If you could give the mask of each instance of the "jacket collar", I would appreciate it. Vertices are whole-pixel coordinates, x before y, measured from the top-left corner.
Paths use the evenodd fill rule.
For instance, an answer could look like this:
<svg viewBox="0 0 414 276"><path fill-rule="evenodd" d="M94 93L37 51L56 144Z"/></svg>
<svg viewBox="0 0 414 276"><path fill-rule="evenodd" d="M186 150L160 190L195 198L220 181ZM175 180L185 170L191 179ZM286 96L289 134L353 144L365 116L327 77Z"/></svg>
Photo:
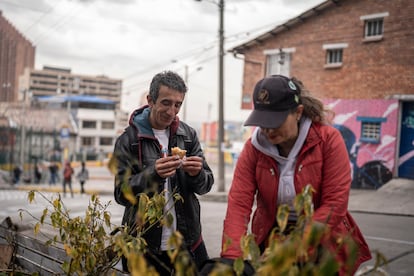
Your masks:
<svg viewBox="0 0 414 276"><path fill-rule="evenodd" d="M148 104L143 106L133 111L130 117L129 121L129 125L135 128L138 132L138 136L143 137L149 137L153 138L154 136L152 129L152 127L149 120L149 117L151 109ZM170 129L170 134L176 134L183 132L182 128L180 127L179 126L179 119L177 115L172 123L171 122Z"/></svg>
<svg viewBox="0 0 414 276"><path fill-rule="evenodd" d="M305 141L305 142L301 151L304 152L310 148L311 148L320 142L322 138L321 131L321 124L319 123L312 123L312 124L309 130L307 138Z"/></svg>

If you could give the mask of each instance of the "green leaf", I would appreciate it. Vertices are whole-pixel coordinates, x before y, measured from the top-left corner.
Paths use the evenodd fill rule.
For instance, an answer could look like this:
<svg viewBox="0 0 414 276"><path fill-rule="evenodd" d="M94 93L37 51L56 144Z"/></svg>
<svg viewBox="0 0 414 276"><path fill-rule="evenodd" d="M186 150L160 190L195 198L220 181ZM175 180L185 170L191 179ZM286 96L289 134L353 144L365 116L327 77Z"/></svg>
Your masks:
<svg viewBox="0 0 414 276"><path fill-rule="evenodd" d="M43 213L40 219L40 223L43 224L46 217L48 213L48 209L47 208L43 210Z"/></svg>
<svg viewBox="0 0 414 276"><path fill-rule="evenodd" d="M245 264L244 263L244 262L242 258L238 258L234 261L233 266L233 268L235 272L238 276L243 274Z"/></svg>
<svg viewBox="0 0 414 276"><path fill-rule="evenodd" d="M277 212L277 216L276 218L280 233L283 233L285 230L287 225L289 213L289 206L285 204L281 205L280 205Z"/></svg>
<svg viewBox="0 0 414 276"><path fill-rule="evenodd" d="M182 196L178 193L174 193L173 196L175 202L179 201L184 202L184 200Z"/></svg>
<svg viewBox="0 0 414 276"><path fill-rule="evenodd" d="M38 234L40 230L40 225L41 225L39 222L35 224L34 230L34 234L37 235Z"/></svg>
<svg viewBox="0 0 414 276"><path fill-rule="evenodd" d="M163 223L168 227L169 227L173 224L174 218L173 216L169 211L164 218Z"/></svg>
<svg viewBox="0 0 414 276"><path fill-rule="evenodd" d="M35 196L35 192L36 191L32 190L28 192L28 199L29 203L32 203L34 200Z"/></svg>
<svg viewBox="0 0 414 276"><path fill-rule="evenodd" d="M111 158L110 158L107 166L110 172L114 175L116 175L118 171L118 163L114 155L112 155Z"/></svg>
<svg viewBox="0 0 414 276"><path fill-rule="evenodd" d="M109 212L107 211L105 211L104 214L105 225L108 227L110 226L110 222L111 216Z"/></svg>
<svg viewBox="0 0 414 276"><path fill-rule="evenodd" d="M132 205L136 205L137 204L137 200L133 192L131 187L128 184L128 182L123 182L121 188L121 192L122 190L123 195Z"/></svg>

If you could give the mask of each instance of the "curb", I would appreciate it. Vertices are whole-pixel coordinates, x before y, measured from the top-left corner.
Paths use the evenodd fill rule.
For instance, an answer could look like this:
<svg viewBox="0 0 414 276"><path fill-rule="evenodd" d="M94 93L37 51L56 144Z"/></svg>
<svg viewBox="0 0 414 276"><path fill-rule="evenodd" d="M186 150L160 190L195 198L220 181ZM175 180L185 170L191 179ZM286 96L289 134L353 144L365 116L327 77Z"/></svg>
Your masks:
<svg viewBox="0 0 414 276"><path fill-rule="evenodd" d="M0 185L0 190L9 190L28 191L35 190L41 192L46 192L59 193L63 192L63 188L59 185L53 186L39 186L34 184L30 185L21 184L17 187L9 185ZM227 203L227 192L214 192L203 195L196 197L201 201L212 202L216 202ZM389 216L414 217L414 214L397 213L373 211L374 210L349 209L347 210L351 213L355 213L368 214ZM105 190L87 189L84 194L91 195L98 195L113 196L113 190ZM74 194L80 194L80 188L73 188Z"/></svg>
<svg viewBox="0 0 414 276"><path fill-rule="evenodd" d="M199 194L197 197L199 200L204 201L224 202L227 202L227 193L225 192L218 192L214 193L208 193L204 195L199 196Z"/></svg>
<svg viewBox="0 0 414 276"><path fill-rule="evenodd" d="M407 214L399 213L381 212L376 211L360 210L353 210L349 209L348 211L351 213L371 214L376 215L393 216L410 217L414 217L414 214Z"/></svg>

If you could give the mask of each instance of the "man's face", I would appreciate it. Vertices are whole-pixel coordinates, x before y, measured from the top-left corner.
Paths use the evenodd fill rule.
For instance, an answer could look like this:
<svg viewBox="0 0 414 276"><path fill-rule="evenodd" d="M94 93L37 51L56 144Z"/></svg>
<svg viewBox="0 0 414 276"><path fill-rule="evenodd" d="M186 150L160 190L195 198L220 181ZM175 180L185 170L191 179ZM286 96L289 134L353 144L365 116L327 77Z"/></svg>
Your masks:
<svg viewBox="0 0 414 276"><path fill-rule="evenodd" d="M179 112L185 96L185 94L173 89L171 89L165 86L161 85L158 98L155 103L150 96L147 97L148 103L151 108L150 119L151 126L155 129L165 129L171 124L178 113Z"/></svg>

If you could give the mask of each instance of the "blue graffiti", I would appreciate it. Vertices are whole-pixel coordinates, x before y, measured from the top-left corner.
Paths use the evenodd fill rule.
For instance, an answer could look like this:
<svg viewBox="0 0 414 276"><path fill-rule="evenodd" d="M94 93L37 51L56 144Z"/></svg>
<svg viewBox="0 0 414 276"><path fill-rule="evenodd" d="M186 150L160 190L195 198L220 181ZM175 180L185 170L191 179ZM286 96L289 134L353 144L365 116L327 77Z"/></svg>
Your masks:
<svg viewBox="0 0 414 276"><path fill-rule="evenodd" d="M336 124L333 126L339 130L344 140L349 156L353 171L351 188L373 189L377 189L387 182L392 179L392 174L390 170L385 166L383 160L371 160L367 162L360 167L358 167L357 160L358 153L360 145L356 140L355 134L347 127L343 125L338 125Z"/></svg>

